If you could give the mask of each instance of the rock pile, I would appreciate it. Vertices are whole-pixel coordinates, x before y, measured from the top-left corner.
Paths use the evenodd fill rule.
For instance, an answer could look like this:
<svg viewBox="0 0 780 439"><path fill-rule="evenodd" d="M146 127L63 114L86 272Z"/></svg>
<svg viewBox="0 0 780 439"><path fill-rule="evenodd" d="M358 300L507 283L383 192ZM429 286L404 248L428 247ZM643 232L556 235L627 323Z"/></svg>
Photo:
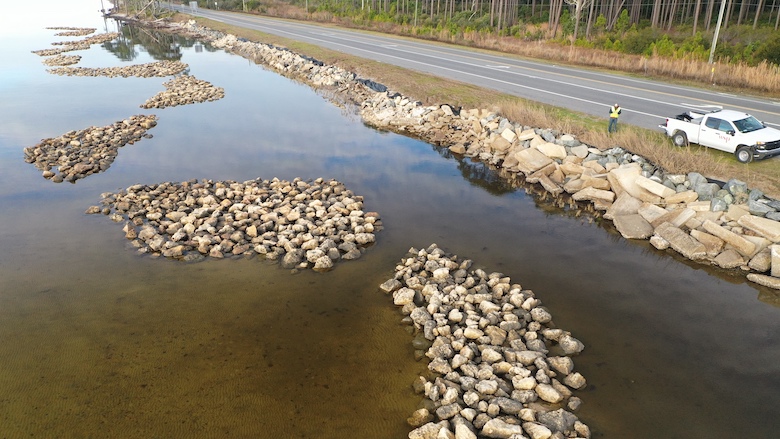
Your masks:
<svg viewBox="0 0 780 439"><path fill-rule="evenodd" d="M780 290L780 203L765 196L760 190L747 188L743 182L733 180L724 185L708 181L699 174L669 175L643 158L619 148L605 150L581 143L573 136L523 125L483 109L463 109L447 105L426 106L352 73L284 49L202 29L192 21L182 26L209 40L214 45L268 66L285 75L294 77L313 86L333 90L345 100L359 106L361 116L367 124L420 138L433 144L449 148L452 152L483 161L497 169L506 179L519 179L542 187L555 196L568 196L570 200L588 204L613 222L622 236L632 239L647 239L659 249L670 248L695 261L748 271L749 280Z"/></svg>
<svg viewBox="0 0 780 439"><path fill-rule="evenodd" d="M89 68L85 67L61 67L53 69L47 71L58 75L77 76L96 76L119 77L143 77L141 78L172 76L180 73L188 68L187 64L180 61L163 60L149 63L122 67Z"/></svg>
<svg viewBox="0 0 780 439"><path fill-rule="evenodd" d="M198 260L207 256L215 258L261 255L272 261L280 261L283 267L327 271L333 267L334 262L359 258L364 250L375 241L375 233L383 228L377 212L363 212L363 197L355 195L338 181L318 179L312 182L296 179L288 181L276 179L269 180L257 179L243 182L207 180L132 186L121 192L103 194L102 207L92 206L86 213L104 213L117 222L125 221L124 234L140 252L188 261Z"/></svg>
<svg viewBox="0 0 780 439"><path fill-rule="evenodd" d="M120 34L117 32L110 32L91 36L81 40L69 42L55 42L51 45L85 45L87 49L91 44L101 44L108 41L111 41L119 37Z"/></svg>
<svg viewBox="0 0 780 439"><path fill-rule="evenodd" d="M54 34L57 36L82 36L91 34L95 32L97 28L90 28L68 27L46 27L46 29L63 31Z"/></svg>
<svg viewBox="0 0 780 439"><path fill-rule="evenodd" d="M40 56L51 56L60 54L64 52L74 51L79 50L84 50L89 48L89 45L85 44L68 44L60 47L49 49L36 50L31 52Z"/></svg>
<svg viewBox="0 0 780 439"><path fill-rule="evenodd" d="M413 439L459 438L531 438L536 439L590 437L590 429L574 415L582 401L572 393L586 386L586 379L575 370L572 358L584 349L584 345L567 331L555 327L550 313L532 291L523 289L501 273L487 273L481 269L472 269L472 262L448 255L434 244L423 250L413 249L396 267L394 276L379 287L390 294L416 332L415 347L429 359L428 369L432 372L432 378L420 377L414 387L426 397L422 405L408 420L415 429L408 436Z"/></svg>
<svg viewBox="0 0 780 439"><path fill-rule="evenodd" d="M74 182L89 175L102 172L109 168L118 154L118 149L127 144L132 144L144 137L149 138L148 130L156 125L156 115L136 115L108 126L102 127L93 127L76 131L70 131L58 137L45 139L38 144L24 149L25 162L34 164L38 169L43 171L43 177L58 183L64 181Z"/></svg>
<svg viewBox="0 0 780 439"><path fill-rule="evenodd" d="M189 75L179 75L163 84L167 90L158 94L151 98L141 105L142 108L164 108L174 106L218 100L224 98L224 89L220 87L216 87L207 81L197 79Z"/></svg>
<svg viewBox="0 0 780 439"><path fill-rule="evenodd" d="M116 32L111 32L102 34L91 36L79 41L64 41L51 43L52 45L61 47L31 51L33 53L42 56L51 56L60 54L64 52L89 49L92 44L99 44L116 39L120 34ZM93 29L86 29L72 32L78 32L72 35L86 35L95 31ZM62 35L65 33L55 34L58 35ZM88 30L90 32L83 33Z"/></svg>
<svg viewBox="0 0 780 439"><path fill-rule="evenodd" d="M52 66L65 66L75 64L81 60L81 56L77 55L62 55L58 55L47 58L42 61L45 65Z"/></svg>

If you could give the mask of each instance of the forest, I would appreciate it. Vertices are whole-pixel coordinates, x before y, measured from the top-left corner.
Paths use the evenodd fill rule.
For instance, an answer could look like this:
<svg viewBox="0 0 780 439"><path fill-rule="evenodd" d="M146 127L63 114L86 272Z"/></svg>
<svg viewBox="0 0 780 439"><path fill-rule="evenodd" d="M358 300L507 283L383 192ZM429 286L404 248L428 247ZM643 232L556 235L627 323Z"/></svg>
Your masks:
<svg viewBox="0 0 780 439"><path fill-rule="evenodd" d="M525 40L543 40L633 54L655 55L704 60L708 59L715 29L720 18L719 38L714 55L720 62L743 62L753 66L765 60L780 65L780 35L777 31L780 24L780 0L665 0L659 1L635 0L312 0L197 0L200 7L263 13L269 12L273 15L294 16L290 9L299 8L314 20L327 20L333 17L372 27L371 24L396 25L413 28L416 35L449 32L455 38L466 38L475 33L510 36Z"/></svg>
<svg viewBox="0 0 780 439"><path fill-rule="evenodd" d="M648 76L685 80L780 95L780 0L528 0L196 0L199 8L225 10L288 18L316 21L503 51L540 59L642 74ZM162 11L158 0L116 0L115 5L118 10L156 14ZM179 0L185 5L192 0Z"/></svg>

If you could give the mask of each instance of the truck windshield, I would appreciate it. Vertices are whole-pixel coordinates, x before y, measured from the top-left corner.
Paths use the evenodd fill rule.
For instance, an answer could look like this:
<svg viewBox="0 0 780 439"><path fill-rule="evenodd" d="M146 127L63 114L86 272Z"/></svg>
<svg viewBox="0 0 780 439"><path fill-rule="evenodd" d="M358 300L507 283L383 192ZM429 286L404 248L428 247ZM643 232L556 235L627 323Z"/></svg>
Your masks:
<svg viewBox="0 0 780 439"><path fill-rule="evenodd" d="M733 122L737 129L741 132L745 133L755 131L764 128L763 124L753 116L750 116L744 119L738 120Z"/></svg>

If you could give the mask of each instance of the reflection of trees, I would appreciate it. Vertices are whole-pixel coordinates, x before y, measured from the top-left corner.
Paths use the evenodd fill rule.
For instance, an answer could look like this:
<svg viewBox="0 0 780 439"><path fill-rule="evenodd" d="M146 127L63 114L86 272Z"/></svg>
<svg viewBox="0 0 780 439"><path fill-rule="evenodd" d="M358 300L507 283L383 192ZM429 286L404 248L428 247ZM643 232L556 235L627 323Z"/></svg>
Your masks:
<svg viewBox="0 0 780 439"><path fill-rule="evenodd" d="M123 61L130 61L136 58L140 52L146 51L154 60L180 60L182 56L181 47L188 48L196 45L210 52L216 51L217 49L180 35L157 31L117 20L117 27L120 35L114 41L103 43L103 47Z"/></svg>
<svg viewBox="0 0 780 439"><path fill-rule="evenodd" d="M486 163L478 161L474 161L466 157L453 154L447 147L433 147L442 157L449 159L454 159L458 161L458 168L465 179L475 186L483 188L489 193L495 195L502 195L508 193L514 192L515 189L511 183L505 179L501 178L499 174L496 170L489 167Z"/></svg>

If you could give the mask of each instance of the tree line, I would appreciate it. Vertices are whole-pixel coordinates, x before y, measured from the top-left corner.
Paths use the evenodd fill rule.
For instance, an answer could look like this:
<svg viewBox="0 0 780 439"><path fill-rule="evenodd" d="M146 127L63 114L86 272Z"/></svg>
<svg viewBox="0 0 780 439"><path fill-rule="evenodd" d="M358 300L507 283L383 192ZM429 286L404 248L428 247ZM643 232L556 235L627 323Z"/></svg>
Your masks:
<svg viewBox="0 0 780 439"><path fill-rule="evenodd" d="M364 11L388 14L425 16L435 20L451 20L457 15L467 14L468 20L477 23L487 18L490 26L500 30L511 26L522 20L534 21L547 20L553 37L558 30L564 11L568 11L570 18L586 27L586 39L599 16L604 18L608 31L613 28L622 14L626 12L629 25L638 24L646 20L651 28L671 29L675 25L691 24L693 34L702 28L708 30L715 25L722 1L712 0L546 0L374 0L306 0L307 6L343 12ZM776 31L780 22L780 0L725 0L722 26L749 24L755 29L760 23L772 24ZM227 0L226 4L231 2L240 4L243 0ZM290 2L299 4L304 0L293 0Z"/></svg>
<svg viewBox="0 0 780 439"><path fill-rule="evenodd" d="M780 0L462 0L197 0L199 7L204 8L291 15L279 12L285 6L303 11L312 19L334 16L357 25L372 28L379 22L386 28L394 26L405 29L395 31L421 35L448 32L456 39L470 39L476 33L518 37L527 40L543 40L633 54L704 60L709 56L711 41L719 20L720 41L716 47L715 57L722 62L734 62L755 65L765 61L780 65L780 33L776 32L780 24ZM151 0L116 0L122 2L148 5Z"/></svg>

